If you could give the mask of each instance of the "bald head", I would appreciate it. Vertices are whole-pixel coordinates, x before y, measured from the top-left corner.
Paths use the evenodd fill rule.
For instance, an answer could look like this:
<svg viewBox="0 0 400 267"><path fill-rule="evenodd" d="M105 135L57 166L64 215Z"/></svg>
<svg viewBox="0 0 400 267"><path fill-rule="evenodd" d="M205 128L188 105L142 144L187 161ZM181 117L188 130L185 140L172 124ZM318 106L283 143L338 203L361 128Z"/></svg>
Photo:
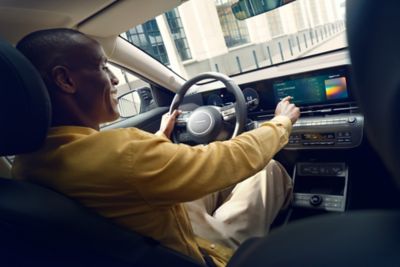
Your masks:
<svg viewBox="0 0 400 267"><path fill-rule="evenodd" d="M77 30L60 28L61 29L50 29L37 31L29 34L22 39L17 43L16 48L30 60L40 73L49 89L54 86L51 79L49 78L50 72L54 66L61 65L72 67L79 63L80 57L78 53L82 53L82 49L86 48L89 43L97 43L97 42Z"/></svg>
<svg viewBox="0 0 400 267"><path fill-rule="evenodd" d="M119 115L117 107L117 91L115 87L118 83L118 80L109 69L107 65L107 59L103 49L99 43L78 31L69 29L50 29L33 32L22 39L17 45L17 49L28 58L39 71L48 89L51 100L53 113L52 120L52 126L72 125L90 127L98 130L100 123L115 120Z"/></svg>

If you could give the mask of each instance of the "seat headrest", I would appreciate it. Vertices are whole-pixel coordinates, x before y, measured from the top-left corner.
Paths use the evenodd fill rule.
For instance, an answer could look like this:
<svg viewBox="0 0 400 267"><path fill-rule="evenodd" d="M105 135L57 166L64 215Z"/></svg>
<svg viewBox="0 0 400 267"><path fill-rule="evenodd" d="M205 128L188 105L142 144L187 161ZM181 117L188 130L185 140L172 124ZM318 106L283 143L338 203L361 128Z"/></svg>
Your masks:
<svg viewBox="0 0 400 267"><path fill-rule="evenodd" d="M23 55L7 42L0 38L0 156L17 154L30 152L38 148L42 143L47 133L51 119L51 105L46 87L39 74L35 68Z"/></svg>
<svg viewBox="0 0 400 267"><path fill-rule="evenodd" d="M400 9L400 0L390 0L382 2L373 0L352 0L347 2L346 10L347 28L349 47L355 83L355 95L363 111L366 122L366 130L370 141L400 185L400 92L400 51L399 47L400 39L400 18L398 14Z"/></svg>

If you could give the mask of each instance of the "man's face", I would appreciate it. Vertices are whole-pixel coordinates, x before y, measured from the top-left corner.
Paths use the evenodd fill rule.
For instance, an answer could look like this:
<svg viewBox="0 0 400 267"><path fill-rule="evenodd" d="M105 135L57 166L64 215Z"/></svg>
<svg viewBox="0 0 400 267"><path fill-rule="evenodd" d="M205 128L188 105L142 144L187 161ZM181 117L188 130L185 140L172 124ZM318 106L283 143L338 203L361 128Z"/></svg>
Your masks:
<svg viewBox="0 0 400 267"><path fill-rule="evenodd" d="M92 40L87 40L83 45L79 47L73 52L74 57L71 61L72 65L70 73L76 87L76 100L81 110L85 112L91 121L98 124L115 120L119 117L117 94L117 90L115 87L119 81L109 69L106 65L107 59L101 46L96 42Z"/></svg>

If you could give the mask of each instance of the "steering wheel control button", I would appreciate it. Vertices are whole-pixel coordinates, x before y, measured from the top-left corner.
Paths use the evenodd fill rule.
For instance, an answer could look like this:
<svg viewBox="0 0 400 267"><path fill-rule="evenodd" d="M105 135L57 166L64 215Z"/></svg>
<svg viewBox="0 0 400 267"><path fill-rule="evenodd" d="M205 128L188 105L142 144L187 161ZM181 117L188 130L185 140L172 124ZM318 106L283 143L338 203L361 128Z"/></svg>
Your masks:
<svg viewBox="0 0 400 267"><path fill-rule="evenodd" d="M319 195L314 195L310 197L310 201L309 199L311 205L313 206L317 206L321 205L322 201L323 203L323 198Z"/></svg>
<svg viewBox="0 0 400 267"><path fill-rule="evenodd" d="M190 137L188 133L184 132L183 133L179 133L178 136L179 141L181 142L185 142L190 141Z"/></svg>
<svg viewBox="0 0 400 267"><path fill-rule="evenodd" d="M222 111L222 115L225 116L229 116L234 114L235 112L234 107L233 107L229 109L227 109Z"/></svg>
<svg viewBox="0 0 400 267"><path fill-rule="evenodd" d="M184 126L186 125L188 120L189 114L188 112L181 112L183 113L179 115L176 119L176 125L179 126Z"/></svg>

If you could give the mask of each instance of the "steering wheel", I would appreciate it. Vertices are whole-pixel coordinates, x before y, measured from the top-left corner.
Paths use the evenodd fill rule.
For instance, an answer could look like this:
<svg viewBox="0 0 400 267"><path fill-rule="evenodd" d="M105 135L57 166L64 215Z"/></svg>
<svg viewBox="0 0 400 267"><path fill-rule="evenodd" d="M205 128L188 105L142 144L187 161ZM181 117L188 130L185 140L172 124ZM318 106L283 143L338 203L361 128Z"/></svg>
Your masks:
<svg viewBox="0 0 400 267"><path fill-rule="evenodd" d="M236 83L229 77L223 74L214 72L207 72L198 75L185 82L175 96L170 106L169 112L171 113L180 106L187 91L196 83L205 79L214 79L222 82L228 91L234 95L236 102L226 106L221 107L210 105L198 107L191 111L182 112L176 120L176 125L172 134L173 142L183 142L188 143L193 142L199 144L206 144L216 140L226 140L235 137L243 131L247 120L247 105L242 91ZM234 125L233 133L231 134L233 126L233 119L236 118Z"/></svg>

